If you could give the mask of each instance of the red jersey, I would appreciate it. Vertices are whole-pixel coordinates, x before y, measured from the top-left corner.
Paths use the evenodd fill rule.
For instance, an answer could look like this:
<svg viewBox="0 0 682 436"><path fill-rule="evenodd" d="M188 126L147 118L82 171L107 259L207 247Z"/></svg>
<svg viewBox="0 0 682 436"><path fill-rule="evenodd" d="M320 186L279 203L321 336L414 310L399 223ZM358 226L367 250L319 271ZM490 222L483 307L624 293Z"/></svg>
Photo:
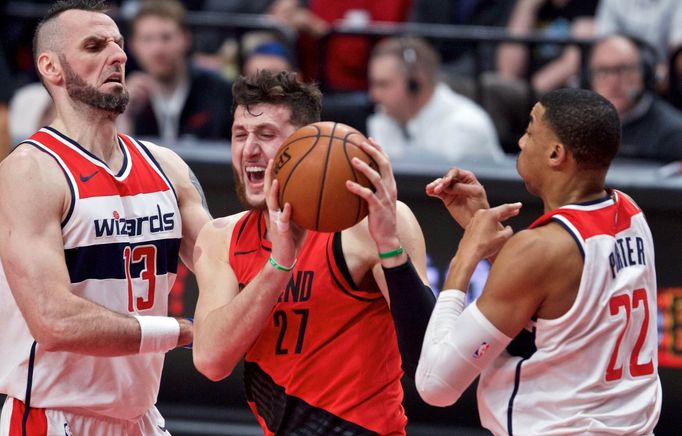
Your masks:
<svg viewBox="0 0 682 436"><path fill-rule="evenodd" d="M266 435L291 434L305 430L306 434L327 435L335 434L354 435L404 435L407 420L402 406L401 363L393 320L387 303L378 289L360 289L353 283L342 255L340 233L321 233L309 231L288 284L281 294L267 323L245 357L245 386L247 399ZM230 247L230 262L242 289L247 285L266 263L271 251L270 241L264 239L266 229L262 212L251 211L239 220L233 232Z"/></svg>

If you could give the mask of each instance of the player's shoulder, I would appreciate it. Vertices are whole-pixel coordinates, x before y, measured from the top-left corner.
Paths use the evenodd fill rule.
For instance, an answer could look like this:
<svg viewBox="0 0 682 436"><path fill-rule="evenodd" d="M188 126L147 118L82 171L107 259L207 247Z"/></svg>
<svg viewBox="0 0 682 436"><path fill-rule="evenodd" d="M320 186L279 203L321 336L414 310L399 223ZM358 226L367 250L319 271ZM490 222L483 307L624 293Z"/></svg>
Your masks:
<svg viewBox="0 0 682 436"><path fill-rule="evenodd" d="M524 230L516 233L510 238L501 250L497 259L502 260L506 259L521 267L525 264L535 271L541 272L543 266L551 268L553 264L560 264L567 256L580 253L573 237L558 223L551 222L543 226Z"/></svg>
<svg viewBox="0 0 682 436"><path fill-rule="evenodd" d="M0 177L5 178L21 187L26 184L46 182L54 183L56 178L63 180L62 172L57 162L48 154L26 143L20 143L0 164Z"/></svg>
<svg viewBox="0 0 682 436"><path fill-rule="evenodd" d="M169 165L178 166L182 166L186 165L183 159L173 150L167 147L164 147L153 142L145 140L138 141L145 147L146 147L155 159L164 167Z"/></svg>
<svg viewBox="0 0 682 436"><path fill-rule="evenodd" d="M235 227L241 218L249 212L247 211L243 211L232 215L216 218L206 223L202 228L200 232L197 244L208 246L213 245L218 245L222 246L226 243L230 242L233 231Z"/></svg>
<svg viewBox="0 0 682 436"><path fill-rule="evenodd" d="M40 208L39 214L33 209L30 213L36 216L47 216L52 209L64 208L68 199L68 186L62 170L58 163L48 154L28 144L21 144L0 163L0 196L3 200L2 207L15 214L21 205L30 205L31 208Z"/></svg>

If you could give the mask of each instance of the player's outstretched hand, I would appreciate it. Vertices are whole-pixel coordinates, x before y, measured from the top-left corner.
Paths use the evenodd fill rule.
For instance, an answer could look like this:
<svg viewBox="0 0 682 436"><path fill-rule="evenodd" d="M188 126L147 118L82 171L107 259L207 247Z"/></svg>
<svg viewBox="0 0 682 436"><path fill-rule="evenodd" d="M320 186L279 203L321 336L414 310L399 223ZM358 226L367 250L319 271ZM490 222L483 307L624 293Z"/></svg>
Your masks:
<svg viewBox="0 0 682 436"><path fill-rule="evenodd" d="M348 190L364 199L368 205L368 223L369 231L376 244L379 251L389 251L401 246L397 234L397 221L396 212L397 190L396 183L388 156L377 142L371 138L359 145L377 164L379 168L373 168L358 158L353 158L352 163L353 167L365 175L373 186L374 190L363 186L350 180L345 183Z"/></svg>
<svg viewBox="0 0 682 436"><path fill-rule="evenodd" d="M514 216L518 215L522 204L519 202L515 203L505 204L493 208L485 209L480 209L474 213L468 225L460 242L458 250L458 256L461 255L475 259L477 261L495 256L499 251L507 240L513 235L513 231L510 226L503 226L501 223Z"/></svg>
<svg viewBox="0 0 682 436"><path fill-rule="evenodd" d="M433 181L426 186L426 194L433 197L440 198L451 215L462 228L466 229L469 222L475 212L480 209L488 209L489 205L484 187L480 183L472 172L455 167L449 170L446 175Z"/></svg>
<svg viewBox="0 0 682 436"><path fill-rule="evenodd" d="M278 191L279 187L278 182L273 175L274 160L270 159L265 172L264 190L270 225L268 229L268 235L272 243L272 257L277 263L287 266L293 265L297 257L298 250L302 244L306 235L306 230L298 226L291 220L292 208L290 204L286 203L283 208L280 208L278 197Z"/></svg>

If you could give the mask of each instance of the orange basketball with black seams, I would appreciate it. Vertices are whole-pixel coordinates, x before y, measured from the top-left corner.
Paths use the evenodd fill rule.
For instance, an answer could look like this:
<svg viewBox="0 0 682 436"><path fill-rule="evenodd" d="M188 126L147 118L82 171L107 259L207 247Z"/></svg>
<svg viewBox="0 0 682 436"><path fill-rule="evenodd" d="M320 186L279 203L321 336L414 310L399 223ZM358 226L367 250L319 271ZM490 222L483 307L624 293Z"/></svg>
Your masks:
<svg viewBox="0 0 682 436"><path fill-rule="evenodd" d="M307 229L323 232L333 232L342 230L352 226L364 218L368 213L367 204L363 199L348 191L344 183L349 179L373 190L369 180L352 166L351 159L356 156L378 171L377 163L358 145L367 140L359 131L347 125L333 122L319 122L304 126L293 133L283 143L274 159L274 174L279 183L279 202L282 207L287 201L292 207L292 220L298 225Z"/></svg>

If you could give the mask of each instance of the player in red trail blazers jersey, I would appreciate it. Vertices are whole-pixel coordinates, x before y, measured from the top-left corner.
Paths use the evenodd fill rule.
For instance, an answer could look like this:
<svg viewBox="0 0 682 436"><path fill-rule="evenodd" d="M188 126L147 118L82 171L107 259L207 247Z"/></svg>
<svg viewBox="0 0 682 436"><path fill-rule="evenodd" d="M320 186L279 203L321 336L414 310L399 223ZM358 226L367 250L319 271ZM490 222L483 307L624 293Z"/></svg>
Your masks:
<svg viewBox="0 0 682 436"><path fill-rule="evenodd" d="M0 301L0 350L0 392L8 395L0 419L0 435L86 434L95 436L167 434L164 421L155 406L165 351L192 342L191 322L167 317L168 294L174 282L179 257L192 269L192 255L197 234L210 217L203 204L199 186L186 164L173 151L116 132L115 120L128 103L124 72L126 58L119 29L98 3L83 0L56 3L39 25L35 37L35 64L42 80L54 100L57 114L55 121L21 143L0 165Z"/></svg>
<svg viewBox="0 0 682 436"><path fill-rule="evenodd" d="M471 173L456 169L427 187L427 192L457 206L450 207L451 214L467 227L446 279L446 291L441 292L428 327L417 372L417 388L427 403L442 406L452 404L479 374L478 401L481 423L495 434L550 435L652 434L660 413L661 389L657 368L656 279L653 240L644 216L634 201L622 192L605 188L605 176L620 142L620 124L614 106L590 90L564 89L547 93L533 108L528 129L520 141L517 168L529 192L543 199L545 213L527 229L512 236L511 228L505 228L499 223L519 212L520 203L472 212L486 194ZM481 297L463 310L464 293L475 265L480 259L497 255Z"/></svg>
<svg viewBox="0 0 682 436"><path fill-rule="evenodd" d="M387 156L375 143L362 146L378 164L379 172L355 161L354 168L365 173L374 184L375 191L352 184L346 186L368 202L369 217L351 228L335 233L305 232L289 222L290 204L278 211L276 181L271 183L272 161L281 143L299 127L320 120L320 93L315 86L298 81L295 74L261 72L253 76L237 78L233 93L236 104L232 135L232 161L238 193L249 211L219 219L204 227L197 242L195 262L200 293L195 315L194 363L210 379L219 380L227 376L244 356L246 397L265 434L350 435L404 435L406 419L402 405L401 366L413 374L434 300L431 290L425 284L425 252L423 236L414 215L403 203L397 203L395 183ZM382 259L377 252L387 252Z"/></svg>

